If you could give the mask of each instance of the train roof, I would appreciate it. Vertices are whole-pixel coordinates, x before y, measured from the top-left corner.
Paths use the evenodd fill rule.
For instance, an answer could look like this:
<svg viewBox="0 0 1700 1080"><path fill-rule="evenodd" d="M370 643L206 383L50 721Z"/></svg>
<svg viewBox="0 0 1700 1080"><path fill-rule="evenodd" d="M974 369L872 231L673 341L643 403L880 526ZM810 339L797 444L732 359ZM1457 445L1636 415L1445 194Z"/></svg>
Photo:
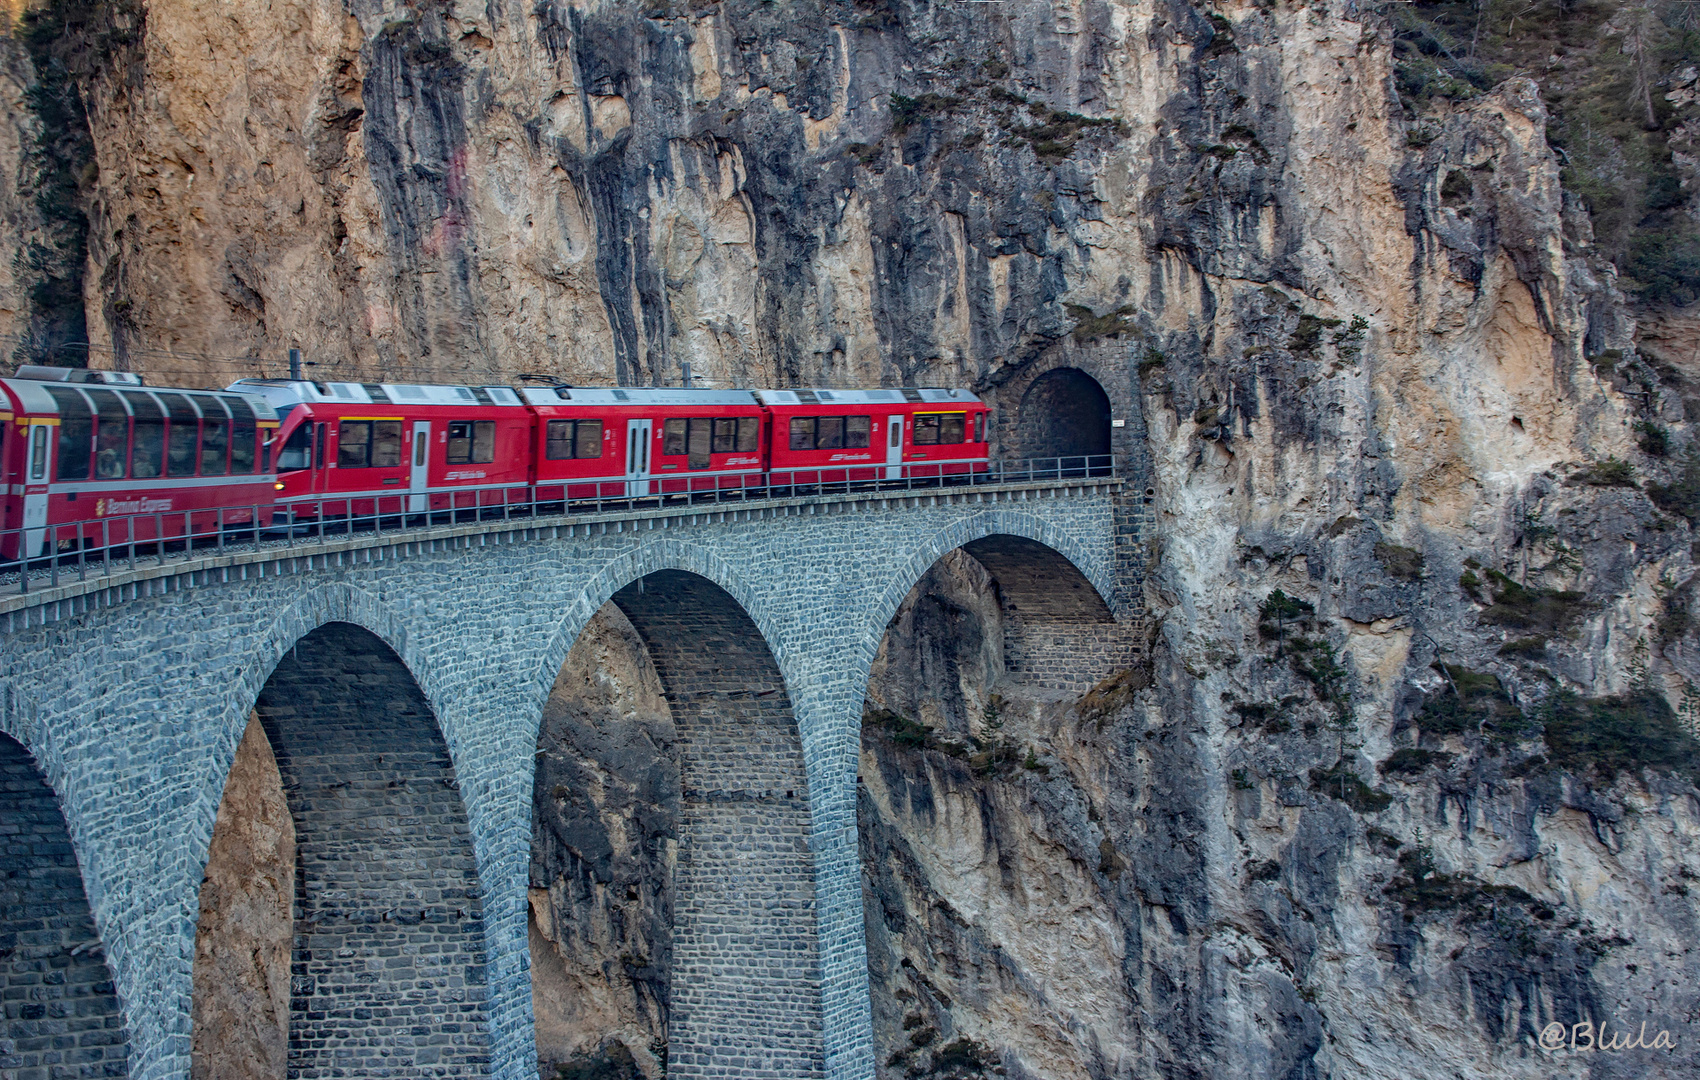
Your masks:
<svg viewBox="0 0 1700 1080"><path fill-rule="evenodd" d="M802 388L783 390L757 390L753 392L762 403L768 405L830 404L941 403L979 404L981 400L967 390L951 388L903 388L846 389L826 388Z"/></svg>
<svg viewBox="0 0 1700 1080"><path fill-rule="evenodd" d="M230 389L261 394L279 408L301 403L382 404L501 406L519 407L524 404L513 388L506 386L479 386L326 382L274 379L244 379L230 385Z"/></svg>
<svg viewBox="0 0 1700 1080"><path fill-rule="evenodd" d="M278 409L299 403L455 405L518 406L525 403L541 407L659 405L680 406L817 405L872 405L912 403L979 404L981 400L969 391L955 388L869 388L705 389L670 387L574 387L565 385L538 387L474 386L324 382L301 380L243 379L229 389L262 394Z"/></svg>
<svg viewBox="0 0 1700 1080"><path fill-rule="evenodd" d="M26 412L52 414L61 412L60 404L52 391L60 393L69 392L82 396L89 392L111 392L127 403L130 413L136 410L129 403L138 398L151 398L157 405L160 394L180 395L195 403L198 411L206 414L200 403L215 398L230 404L237 400L244 402L258 421L276 422L277 414L272 404L263 396L249 390L233 388L229 391L199 390L168 387L149 387L133 384L51 381L26 378L0 380ZM84 397L85 405L92 408L95 399ZM217 417L224 415L214 407L211 414Z"/></svg>
<svg viewBox="0 0 1700 1080"><path fill-rule="evenodd" d="M638 404L651 405L713 406L753 406L758 403L752 391L657 387L560 387L527 387L520 390L529 403L541 407L588 405L615 406Z"/></svg>

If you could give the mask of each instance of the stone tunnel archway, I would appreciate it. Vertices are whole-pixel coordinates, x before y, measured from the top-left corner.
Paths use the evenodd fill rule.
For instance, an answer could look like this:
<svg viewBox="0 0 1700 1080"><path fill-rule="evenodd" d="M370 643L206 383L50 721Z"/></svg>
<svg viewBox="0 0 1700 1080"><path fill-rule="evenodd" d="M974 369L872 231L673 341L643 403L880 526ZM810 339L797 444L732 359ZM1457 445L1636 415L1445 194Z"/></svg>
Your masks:
<svg viewBox="0 0 1700 1080"><path fill-rule="evenodd" d="M482 900L467 816L448 751L431 708L402 660L377 635L349 623L329 622L304 635L285 653L262 688L228 776L209 852L195 955L192 1076L308 1078L337 1075L482 1076L489 1060ZM237 1022L216 1023L221 1006L241 1013Z"/></svg>
<svg viewBox="0 0 1700 1080"><path fill-rule="evenodd" d="M668 1077L739 1075L823 1076L824 1067L809 793L802 743L784 679L767 641L740 602L714 582L687 570L650 571L617 591L589 621L563 662L540 724L533 810L531 971L541 1065L619 1069L634 1061L640 1075L655 1075L663 1060Z"/></svg>
<svg viewBox="0 0 1700 1080"><path fill-rule="evenodd" d="M1135 992L1105 992L1139 952L1116 917L1121 906L1118 853L1098 846L1092 793L1105 752L1084 694L1136 682L1137 645L1087 571L1058 549L1024 535L994 533L960 541L925 569L892 614L868 673L858 771L858 823L876 1080L941 1073L960 1065L1021 1075L1089 1075L1105 1069L1100 1047L1117 1045L1139 1024Z"/></svg>
<svg viewBox="0 0 1700 1080"><path fill-rule="evenodd" d="M8 1076L103 1077L127 1076L127 1039L120 1005L86 895L78 861L57 799L27 750L13 738L0 733L0 1063Z"/></svg>
<svg viewBox="0 0 1700 1080"><path fill-rule="evenodd" d="M1084 371L1073 367L1057 367L1036 378L1023 393L1010 456L1017 458L1098 456L1111 454L1111 404L1108 396L1098 381Z"/></svg>

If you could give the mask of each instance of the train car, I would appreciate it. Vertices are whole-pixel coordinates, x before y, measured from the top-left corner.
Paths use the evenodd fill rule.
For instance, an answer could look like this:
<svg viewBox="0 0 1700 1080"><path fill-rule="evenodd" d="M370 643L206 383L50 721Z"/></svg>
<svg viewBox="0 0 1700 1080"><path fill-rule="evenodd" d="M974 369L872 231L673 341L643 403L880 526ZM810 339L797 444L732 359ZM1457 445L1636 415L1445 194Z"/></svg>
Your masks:
<svg viewBox="0 0 1700 1080"><path fill-rule="evenodd" d="M771 416L771 435L767 453L771 481L776 484L809 484L942 477L986 470L989 457L987 434L989 408L966 390L926 388L844 389L756 390L752 392Z"/></svg>
<svg viewBox="0 0 1700 1080"><path fill-rule="evenodd" d="M276 409L281 421L277 459L279 509L294 521L322 517L353 517L487 507L528 501L533 414L514 389L504 386L459 386L244 379L231 388L261 395Z"/></svg>
<svg viewBox="0 0 1700 1080"><path fill-rule="evenodd" d="M277 414L264 398L246 393L150 388L128 373L24 366L15 378L0 380L0 468L7 479L0 530L0 557L10 560L71 551L214 534L221 529L251 524L276 495L267 439L278 425Z"/></svg>
<svg viewBox="0 0 1700 1080"><path fill-rule="evenodd" d="M521 393L539 418L532 449L538 498L546 501L674 495L760 485L763 471L763 411L751 392L672 388L586 388L556 386L524 388Z"/></svg>

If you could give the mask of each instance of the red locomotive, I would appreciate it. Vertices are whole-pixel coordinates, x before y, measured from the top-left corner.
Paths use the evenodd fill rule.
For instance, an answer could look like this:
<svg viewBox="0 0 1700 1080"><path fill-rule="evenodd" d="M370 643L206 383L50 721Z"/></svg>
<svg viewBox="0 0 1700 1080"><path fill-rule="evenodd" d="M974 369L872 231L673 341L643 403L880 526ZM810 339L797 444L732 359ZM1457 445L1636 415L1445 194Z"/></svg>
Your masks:
<svg viewBox="0 0 1700 1080"><path fill-rule="evenodd" d="M0 559L31 558L58 551L214 534L228 527L330 516L355 518L531 503L672 496L751 487L793 489L832 484L943 477L987 469L987 407L970 393L952 389L807 389L742 391L659 388L455 386L244 379L222 392L149 388L132 374L26 367L13 379L2 380L0 468L9 479L0 522Z"/></svg>

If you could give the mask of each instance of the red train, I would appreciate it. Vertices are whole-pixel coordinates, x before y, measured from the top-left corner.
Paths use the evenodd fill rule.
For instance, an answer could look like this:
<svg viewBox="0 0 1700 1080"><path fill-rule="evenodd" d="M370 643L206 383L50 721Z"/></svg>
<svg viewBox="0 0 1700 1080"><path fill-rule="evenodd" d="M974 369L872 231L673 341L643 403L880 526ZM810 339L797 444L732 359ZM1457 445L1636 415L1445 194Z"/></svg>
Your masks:
<svg viewBox="0 0 1700 1080"><path fill-rule="evenodd" d="M951 389L809 389L744 391L655 388L452 386L246 379L221 392L149 388L124 373L29 367L1 383L6 436L0 443L0 468L9 479L0 526L0 557L33 557L58 550L207 534L287 509L289 518L431 511L517 503L666 496L745 487L792 487L959 474L987 469L987 407L967 391Z"/></svg>

